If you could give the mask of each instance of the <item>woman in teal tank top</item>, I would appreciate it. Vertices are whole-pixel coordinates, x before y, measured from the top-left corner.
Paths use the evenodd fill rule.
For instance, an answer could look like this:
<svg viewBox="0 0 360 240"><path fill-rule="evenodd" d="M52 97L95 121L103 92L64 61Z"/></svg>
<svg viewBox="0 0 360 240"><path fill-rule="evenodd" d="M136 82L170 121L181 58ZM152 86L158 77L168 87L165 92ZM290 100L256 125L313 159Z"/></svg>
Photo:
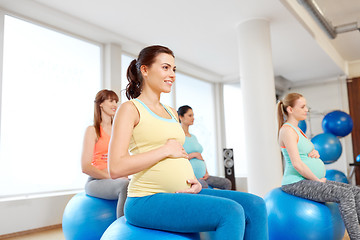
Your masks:
<svg viewBox="0 0 360 240"><path fill-rule="evenodd" d="M306 105L306 100L301 94L295 93L290 93L283 98L277 105L277 111L279 126L279 142L285 162L285 168L282 183L282 190L293 195L320 202L335 202L339 204L339 208L347 230L351 239L360 239L360 230L359 226L360 216L360 188L343 183L330 181L325 178L325 167L320 158L321 157L305 134L297 127L300 120L305 120L307 115L308 109Z"/></svg>
<svg viewBox="0 0 360 240"><path fill-rule="evenodd" d="M189 105L185 105L178 108L178 113L180 122L183 129L186 137L183 146L185 150L189 155L189 160L192 166L195 175L201 184L203 188L214 187L212 188L231 190L232 184L230 180L224 177L210 176L207 170L205 162L202 155L203 148L201 144L198 142L197 137L189 132L189 126L193 125L194 121L194 114L192 109Z"/></svg>
<svg viewBox="0 0 360 240"><path fill-rule="evenodd" d="M214 231L214 240L238 240L242 239L255 240L268 240L266 205L264 200L260 197L247 193L225 190L202 189L200 184L194 175L187 154L182 145L185 136L178 121L178 117L174 109L165 107L160 103L161 92L167 93L171 91L171 87L175 80L175 61L173 52L168 48L161 46L150 46L142 50L137 58L131 62L127 72L129 83L126 89L126 95L130 101L123 103L118 110L115 116L109 150L109 171L112 178L116 178L128 175L133 175L128 189L141 194L128 196L125 205L125 213L126 221L134 225L150 229L155 229L176 232L201 232ZM184 189L171 189L159 188L159 186L179 181L185 185ZM166 127L167 131L161 131L161 126ZM129 145L131 149L133 155L129 155ZM154 188L160 191L151 193ZM165 177L169 180L164 183ZM146 196L140 193L147 192Z"/></svg>

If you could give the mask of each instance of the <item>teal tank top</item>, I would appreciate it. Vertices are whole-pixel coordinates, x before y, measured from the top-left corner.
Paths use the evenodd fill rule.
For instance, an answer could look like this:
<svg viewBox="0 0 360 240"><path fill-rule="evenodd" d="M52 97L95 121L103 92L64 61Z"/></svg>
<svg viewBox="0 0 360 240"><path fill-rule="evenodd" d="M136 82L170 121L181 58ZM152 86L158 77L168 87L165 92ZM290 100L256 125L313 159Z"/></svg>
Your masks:
<svg viewBox="0 0 360 240"><path fill-rule="evenodd" d="M185 150L188 154L195 152L197 152L202 153L203 149L202 145L199 143L195 135L191 135L191 137L188 137L186 136L183 146ZM204 161L196 158L193 158L189 160L192 167L195 175L198 179L203 177L206 173L206 165Z"/></svg>
<svg viewBox="0 0 360 240"><path fill-rule="evenodd" d="M319 179L324 178L326 170L324 164L322 160L318 158L311 158L307 156L314 148L313 143L307 138L303 132L301 132L295 127L289 123L285 123L284 125L288 125L294 129L298 135L298 144L297 144L300 156L300 158ZM285 147L281 147L281 150L284 157L285 162L285 166L284 175L282 181L282 185L285 185L298 182L305 179L301 174L299 174L292 164L288 153Z"/></svg>

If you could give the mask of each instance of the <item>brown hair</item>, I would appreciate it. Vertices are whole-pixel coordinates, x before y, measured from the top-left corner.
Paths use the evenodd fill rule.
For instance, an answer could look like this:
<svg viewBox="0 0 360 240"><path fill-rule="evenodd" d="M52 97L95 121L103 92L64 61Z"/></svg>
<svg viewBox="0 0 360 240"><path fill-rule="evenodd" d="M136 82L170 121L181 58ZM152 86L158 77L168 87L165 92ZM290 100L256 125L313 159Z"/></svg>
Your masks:
<svg viewBox="0 0 360 240"><path fill-rule="evenodd" d="M189 111L187 110L192 109L191 107L187 105L182 105L184 106L179 107L177 111L179 117L179 121L181 124L180 116L183 117L184 117L184 115Z"/></svg>
<svg viewBox="0 0 360 240"><path fill-rule="evenodd" d="M140 68L143 65L150 67L155 61L155 58L161 53L165 53L175 57L172 51L168 48L163 46L158 45L154 45L145 48L140 52L138 58L133 60L130 64L127 70L127 78L129 82L126 88L126 96L129 100L138 97L141 93L142 88L143 84L143 78L141 73Z"/></svg>
<svg viewBox="0 0 360 240"><path fill-rule="evenodd" d="M278 128L278 134L280 130L285 121L285 117L288 117L287 107L294 107L296 100L297 100L302 97L304 97L301 94L297 93L289 93L281 100L277 103L277 110Z"/></svg>
<svg viewBox="0 0 360 240"><path fill-rule="evenodd" d="M94 121L93 125L95 128L97 138L100 138L101 136L100 129L100 125L102 121L101 110L100 106L105 100L109 99L114 100L118 103L119 99L117 95L114 91L105 89L100 91L96 94L96 96L94 102Z"/></svg>

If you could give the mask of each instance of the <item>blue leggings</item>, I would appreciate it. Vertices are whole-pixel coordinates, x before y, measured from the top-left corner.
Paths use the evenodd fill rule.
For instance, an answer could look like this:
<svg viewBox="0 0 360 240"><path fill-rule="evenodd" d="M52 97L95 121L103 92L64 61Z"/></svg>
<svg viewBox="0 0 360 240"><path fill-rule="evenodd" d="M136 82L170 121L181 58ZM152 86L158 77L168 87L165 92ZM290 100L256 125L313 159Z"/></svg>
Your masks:
<svg viewBox="0 0 360 240"><path fill-rule="evenodd" d="M160 193L143 197L128 197L125 204L125 216L128 222L134 225L147 228L177 232L200 232L215 231L214 236L216 240L236 240L241 239L264 240L268 240L267 214L264 200L258 196L247 193L225 190L204 189L198 194L176 193Z"/></svg>

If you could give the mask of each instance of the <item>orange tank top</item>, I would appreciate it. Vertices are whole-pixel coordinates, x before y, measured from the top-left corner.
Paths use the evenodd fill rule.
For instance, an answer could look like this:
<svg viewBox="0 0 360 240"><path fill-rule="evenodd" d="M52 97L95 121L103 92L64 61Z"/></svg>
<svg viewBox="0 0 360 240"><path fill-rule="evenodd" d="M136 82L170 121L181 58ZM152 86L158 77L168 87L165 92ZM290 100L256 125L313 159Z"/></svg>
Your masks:
<svg viewBox="0 0 360 240"><path fill-rule="evenodd" d="M96 143L94 149L93 155L93 159L91 163L92 165L101 170L107 168L108 150L109 143L110 139L110 136L105 132L101 126L100 127L100 137Z"/></svg>

